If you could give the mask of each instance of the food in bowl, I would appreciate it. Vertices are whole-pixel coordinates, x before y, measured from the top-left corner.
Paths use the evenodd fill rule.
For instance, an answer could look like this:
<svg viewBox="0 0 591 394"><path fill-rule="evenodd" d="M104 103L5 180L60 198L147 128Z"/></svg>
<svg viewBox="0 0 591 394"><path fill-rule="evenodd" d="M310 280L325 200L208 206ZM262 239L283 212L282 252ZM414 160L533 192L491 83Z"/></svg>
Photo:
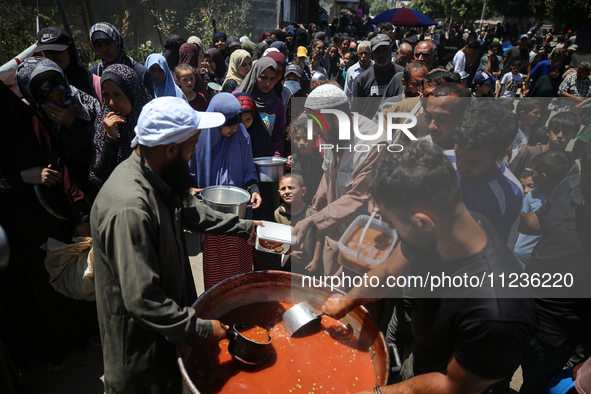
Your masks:
<svg viewBox="0 0 591 394"><path fill-rule="evenodd" d="M252 325L238 331L241 336L253 342L261 344L265 344L269 342L269 335L268 330L264 328L257 325Z"/></svg>
<svg viewBox="0 0 591 394"><path fill-rule="evenodd" d="M363 239L361 246L360 256L368 257L374 260L380 260L386 257L386 254L394 238L376 229L368 228L368 229ZM346 247L356 252L358 249L364 227L358 227L345 243Z"/></svg>

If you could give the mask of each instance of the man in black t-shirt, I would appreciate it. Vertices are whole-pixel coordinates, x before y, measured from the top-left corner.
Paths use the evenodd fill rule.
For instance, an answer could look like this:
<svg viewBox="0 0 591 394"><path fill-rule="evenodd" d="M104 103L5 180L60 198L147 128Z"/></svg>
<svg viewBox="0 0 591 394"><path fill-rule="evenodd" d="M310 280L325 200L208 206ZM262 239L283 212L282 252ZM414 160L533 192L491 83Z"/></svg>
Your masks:
<svg viewBox="0 0 591 394"><path fill-rule="evenodd" d="M401 65L391 63L391 50L392 44L390 38L384 34L379 34L371 40L371 48L374 65L360 75L356 82L354 90L354 98L352 102L352 111L357 112L371 119L373 118L379 106L381 99L385 92L389 82L396 73L405 70Z"/></svg>
<svg viewBox="0 0 591 394"><path fill-rule="evenodd" d="M517 47L512 47L507 50L504 55L503 60L503 70L502 75L511 72L511 65L513 61L517 60L521 61L521 65L520 74L527 74L529 66L529 51L527 46L528 40L527 35L522 35L520 39Z"/></svg>
<svg viewBox="0 0 591 394"><path fill-rule="evenodd" d="M386 155L372 172L368 188L384 220L396 229L401 241L387 260L368 274L369 280L375 275L383 285L389 277L421 277L446 275L450 277L486 277L519 272L520 268L512 254L484 216L470 213L462 202L459 184L453 167L442 151L427 141L406 144L402 152ZM501 289L483 281L482 285L440 287L435 293L428 287L414 286L415 303L412 316L413 356L404 363L402 376L404 381L390 386L378 387L373 391L385 393L412 392L447 393L474 393L491 392L491 386L510 378L518 366L535 331L536 321L533 302L525 289ZM344 297L331 297L323 307L324 313L339 319L356 306L387 295L388 286L371 288L357 287Z"/></svg>

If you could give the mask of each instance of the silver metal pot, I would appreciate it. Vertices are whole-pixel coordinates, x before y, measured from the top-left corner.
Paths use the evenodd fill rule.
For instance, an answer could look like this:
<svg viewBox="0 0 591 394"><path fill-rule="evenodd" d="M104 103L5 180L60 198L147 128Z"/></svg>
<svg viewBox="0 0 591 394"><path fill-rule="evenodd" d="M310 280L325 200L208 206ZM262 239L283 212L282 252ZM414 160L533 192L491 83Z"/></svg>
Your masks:
<svg viewBox="0 0 591 394"><path fill-rule="evenodd" d="M254 158L254 162L256 166L258 173L260 182L278 182L284 173L285 164L288 160L285 158L268 156L270 157L264 157Z"/></svg>
<svg viewBox="0 0 591 394"><path fill-rule="evenodd" d="M200 296L193 306L198 317L206 319L218 319L227 313L239 307L259 302L272 301L281 301L296 304L305 300L318 310L332 294L344 294L336 291L332 292L327 288L322 288L302 286L302 275L279 271L256 271L229 278L215 285ZM386 385L389 376L390 360L384 337L364 307L358 307L347 314L341 321L358 338L362 347L368 346L374 370L376 385ZM185 362L190 358L192 347L182 344L177 346L177 360L183 379L183 394L200 394L190 376L192 371L187 371Z"/></svg>
<svg viewBox="0 0 591 394"><path fill-rule="evenodd" d="M202 201L211 208L219 212L234 214L243 220L246 216L246 211L248 203L251 198L250 194L246 191L238 187L226 185L220 185L207 187L200 193Z"/></svg>

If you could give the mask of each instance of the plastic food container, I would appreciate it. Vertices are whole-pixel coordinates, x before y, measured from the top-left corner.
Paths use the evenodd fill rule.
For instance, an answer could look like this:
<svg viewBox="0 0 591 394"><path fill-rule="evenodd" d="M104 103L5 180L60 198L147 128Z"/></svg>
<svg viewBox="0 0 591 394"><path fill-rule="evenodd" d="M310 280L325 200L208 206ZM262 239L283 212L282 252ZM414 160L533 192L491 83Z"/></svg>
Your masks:
<svg viewBox="0 0 591 394"><path fill-rule="evenodd" d="M354 220L339 240L339 253L338 260L341 265L361 274L366 273L380 264L387 259L392 252L396 243L397 235L395 231L389 228L387 224L373 218L370 223L367 231L362 241L360 254L358 259L356 258L360 239L363 231L370 218L368 215L361 215Z"/></svg>
<svg viewBox="0 0 591 394"><path fill-rule="evenodd" d="M259 226L257 228L257 233L255 249L260 251L277 254L284 255L290 252L291 246L296 243L296 237L291 234L292 230L291 226L266 221L262 221L265 227Z"/></svg>

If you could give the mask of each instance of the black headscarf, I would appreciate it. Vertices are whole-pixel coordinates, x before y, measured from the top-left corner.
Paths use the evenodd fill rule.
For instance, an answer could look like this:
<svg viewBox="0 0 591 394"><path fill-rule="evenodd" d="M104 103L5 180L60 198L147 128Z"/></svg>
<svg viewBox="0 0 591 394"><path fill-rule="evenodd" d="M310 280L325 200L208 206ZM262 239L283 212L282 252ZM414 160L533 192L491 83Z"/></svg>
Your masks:
<svg viewBox="0 0 591 394"><path fill-rule="evenodd" d="M179 49L186 41L185 39L177 35L172 35L167 38L164 47L163 55L167 62L169 69L174 72L174 68L179 64Z"/></svg>
<svg viewBox="0 0 591 394"><path fill-rule="evenodd" d="M210 56L214 62L216 66L216 70L214 72L216 79L224 81L227 69L224 57L221 51L216 48L211 48L206 51L206 55Z"/></svg>
<svg viewBox="0 0 591 394"><path fill-rule="evenodd" d="M340 55L338 52L338 48L335 43L331 43L328 48L325 55L325 59L327 60L328 64L327 72L328 74L327 76L329 80L337 80L342 71L339 67L340 63ZM337 48L337 56L333 59L330 58L329 53L332 48Z"/></svg>

